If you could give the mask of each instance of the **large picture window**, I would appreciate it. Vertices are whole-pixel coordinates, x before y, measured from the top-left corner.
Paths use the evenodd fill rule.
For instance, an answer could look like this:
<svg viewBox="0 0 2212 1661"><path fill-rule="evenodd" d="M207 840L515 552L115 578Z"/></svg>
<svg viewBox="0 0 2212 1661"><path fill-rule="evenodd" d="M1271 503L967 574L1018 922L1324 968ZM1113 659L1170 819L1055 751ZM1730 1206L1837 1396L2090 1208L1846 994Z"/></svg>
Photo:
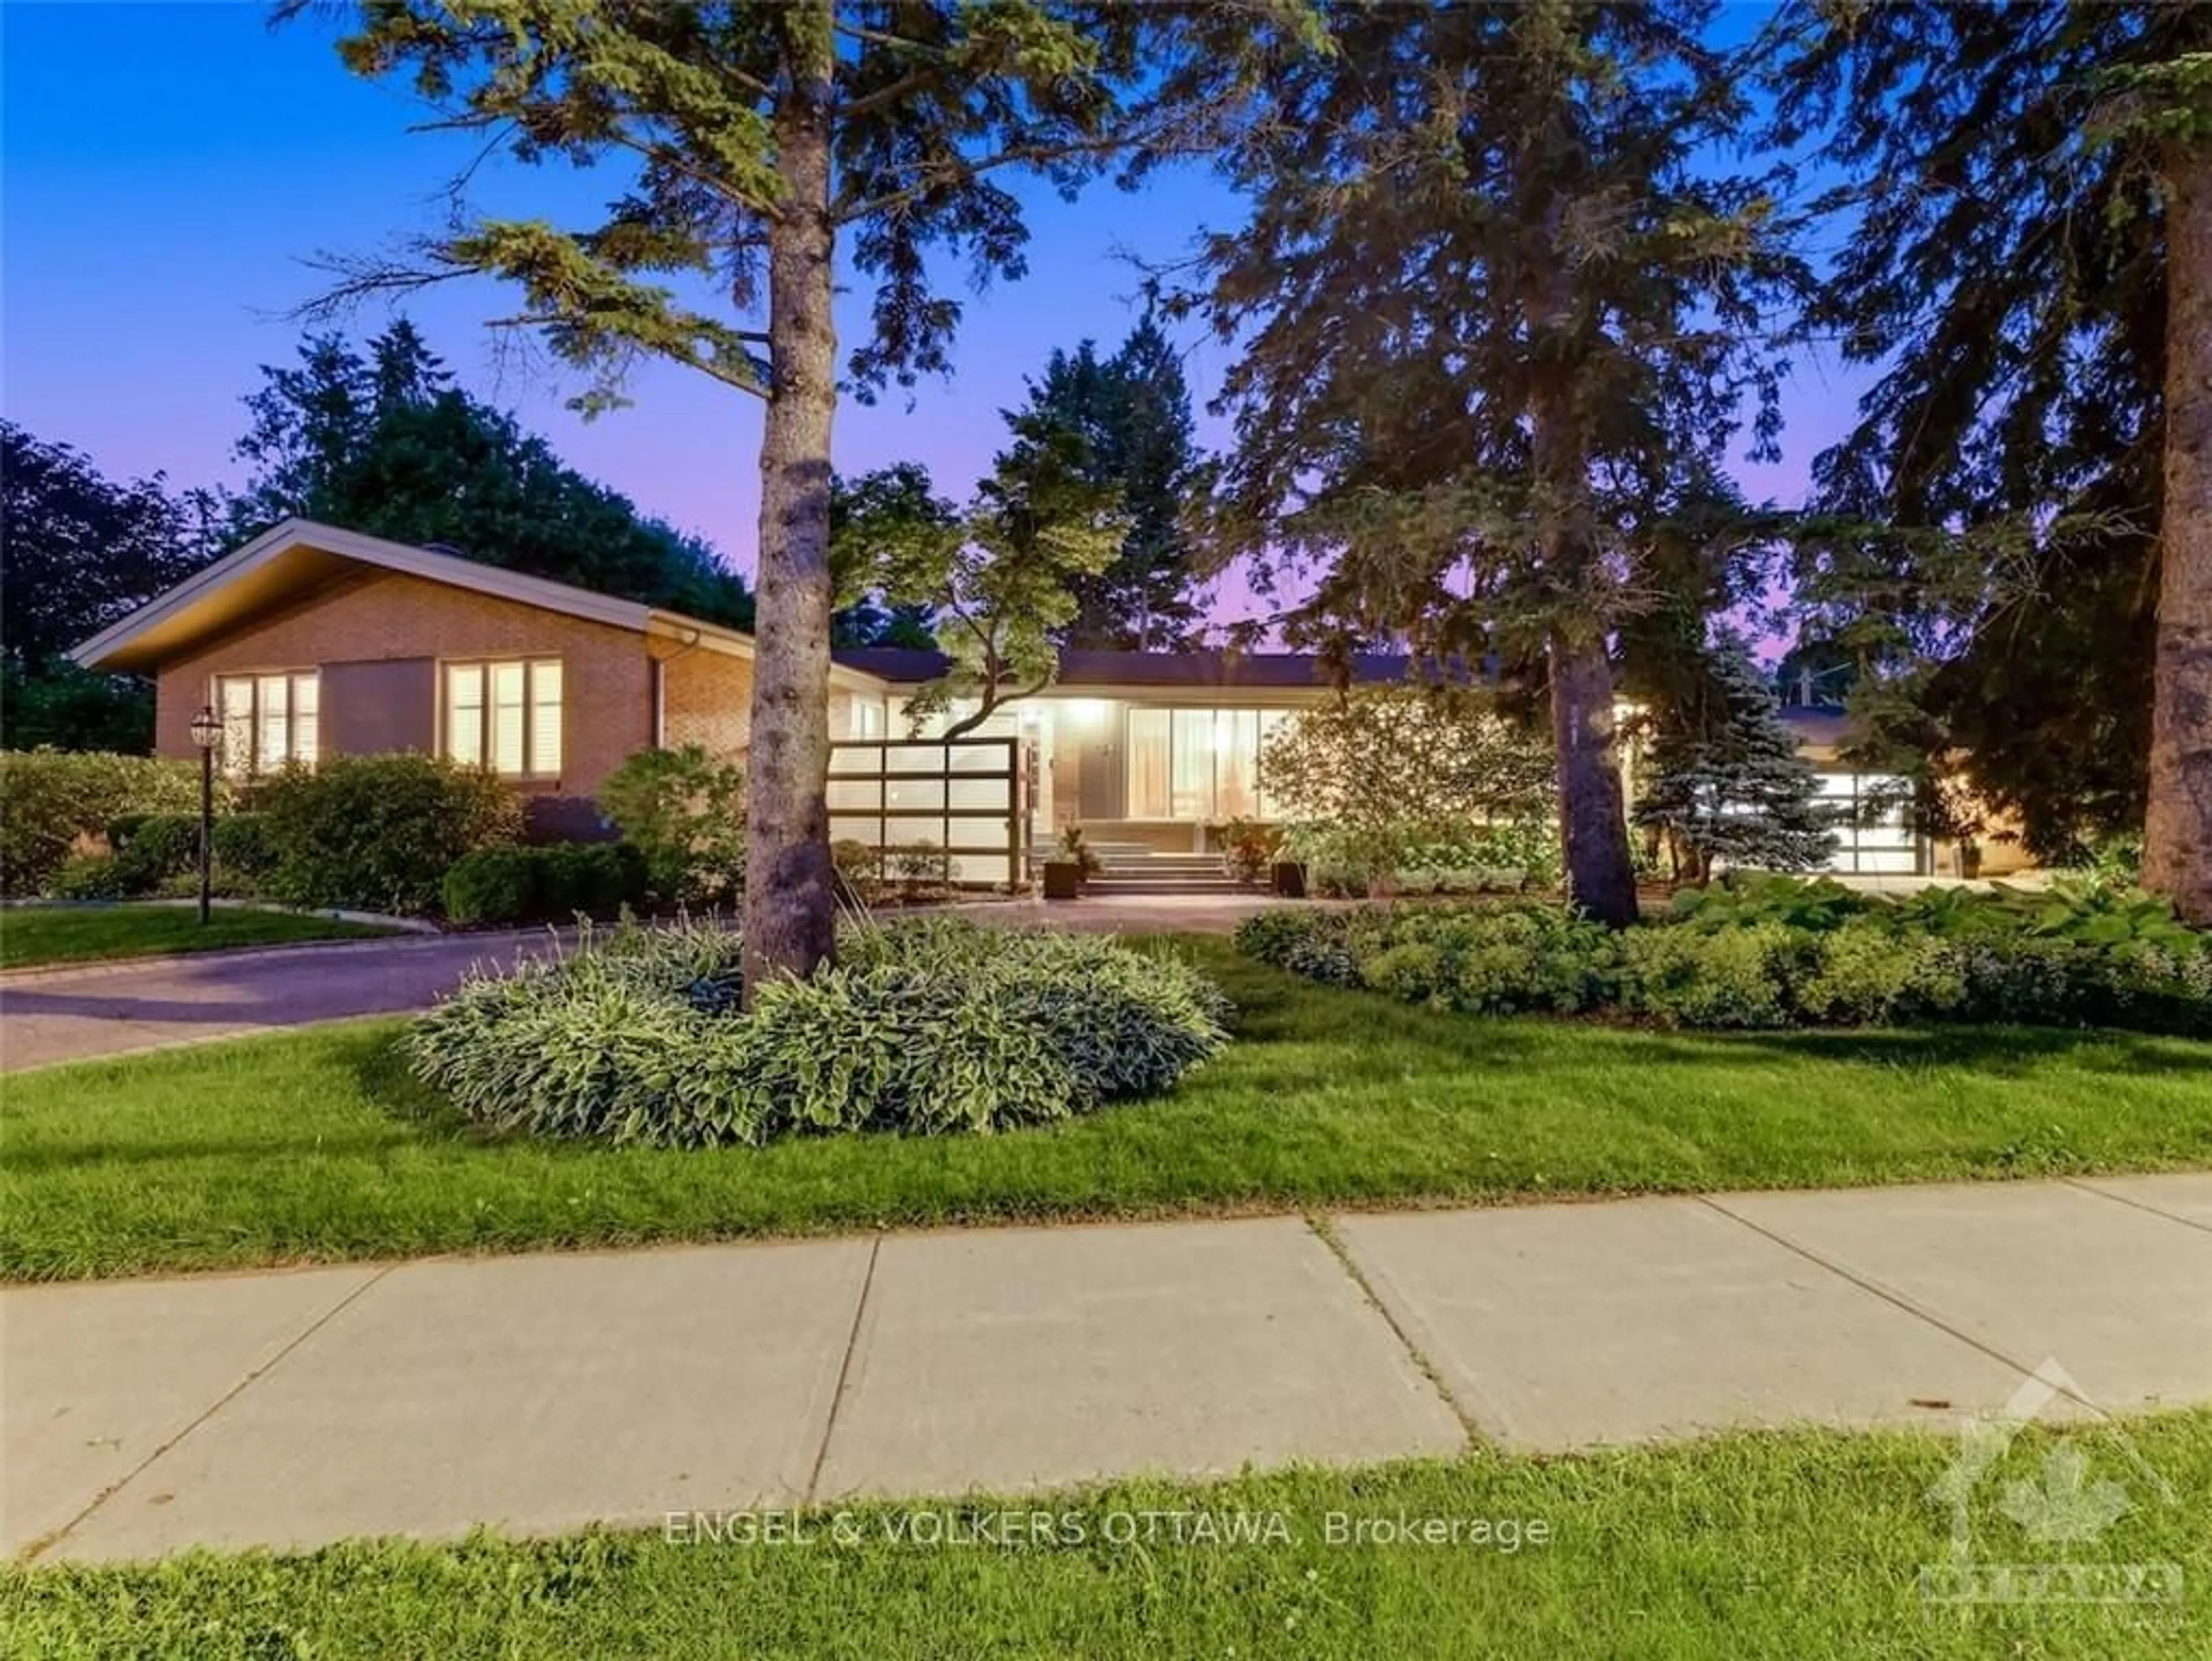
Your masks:
<svg viewBox="0 0 2212 1661"><path fill-rule="evenodd" d="M1266 739L1291 712L1248 709L1139 709L1128 711L1127 729L1127 813L1131 818L1217 822L1241 817L1275 817L1283 810L1266 792L1260 759Z"/></svg>
<svg viewBox="0 0 2212 1661"><path fill-rule="evenodd" d="M562 767L562 666L557 658L447 663L445 666L443 751L453 762L483 767L505 777L557 777Z"/></svg>
<svg viewBox="0 0 2212 1661"><path fill-rule="evenodd" d="M221 761L225 772L241 778L272 772L292 762L313 768L319 754L319 675L313 671L217 677L215 702L222 724Z"/></svg>

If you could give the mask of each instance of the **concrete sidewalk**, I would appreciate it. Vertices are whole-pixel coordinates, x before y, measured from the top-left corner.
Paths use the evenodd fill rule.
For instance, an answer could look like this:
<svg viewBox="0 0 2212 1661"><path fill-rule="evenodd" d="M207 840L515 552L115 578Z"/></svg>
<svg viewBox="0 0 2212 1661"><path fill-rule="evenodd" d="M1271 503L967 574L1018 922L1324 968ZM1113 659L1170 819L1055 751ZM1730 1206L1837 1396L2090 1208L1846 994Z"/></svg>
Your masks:
<svg viewBox="0 0 2212 1661"><path fill-rule="evenodd" d="M1206 1475L1295 1462L1354 1463L1460 1451L1474 1439L1551 1451L1788 1423L1955 1427L1963 1415L1996 1408L2051 1359L2079 1383L2061 1412L2124 1411L2212 1400L2212 1174L1540 1206L1489 1210L890 1235L809 1242L420 1262L168 1281L10 1288L0 1293L0 1536L9 1554L47 1561L148 1557L189 1546L300 1548L362 1534L456 1535L479 1523L524 1532L659 1521L669 1512L985 1491L1011 1493L1136 1473Z"/></svg>
<svg viewBox="0 0 2212 1661"><path fill-rule="evenodd" d="M510 933L395 938L63 966L0 974L0 1073L348 1018L424 1008L456 986L471 964L551 950L553 933L542 928ZM1048 905L1039 899L960 904L909 912L886 909L882 916L958 915L988 923L1112 933L1225 933L1245 916L1285 903L1256 896L1140 896Z"/></svg>

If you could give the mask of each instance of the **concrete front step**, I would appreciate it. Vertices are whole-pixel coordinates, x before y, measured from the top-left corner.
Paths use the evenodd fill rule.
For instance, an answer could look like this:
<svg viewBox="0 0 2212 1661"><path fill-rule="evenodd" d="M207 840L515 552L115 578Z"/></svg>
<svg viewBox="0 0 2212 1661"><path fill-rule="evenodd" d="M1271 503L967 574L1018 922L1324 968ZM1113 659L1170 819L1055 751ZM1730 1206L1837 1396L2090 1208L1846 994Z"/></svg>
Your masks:
<svg viewBox="0 0 2212 1661"><path fill-rule="evenodd" d="M1109 874L1091 879L1085 885L1085 893L1103 898L1135 895L1230 895L1257 892L1225 878L1128 876Z"/></svg>

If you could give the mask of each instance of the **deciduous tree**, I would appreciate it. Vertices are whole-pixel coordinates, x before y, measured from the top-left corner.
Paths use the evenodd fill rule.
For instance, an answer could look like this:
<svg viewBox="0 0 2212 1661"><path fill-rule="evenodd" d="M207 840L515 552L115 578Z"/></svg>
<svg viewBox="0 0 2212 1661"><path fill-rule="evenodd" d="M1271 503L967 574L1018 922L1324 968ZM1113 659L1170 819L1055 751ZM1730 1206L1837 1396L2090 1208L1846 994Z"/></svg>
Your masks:
<svg viewBox="0 0 2212 1661"><path fill-rule="evenodd" d="M5 684L0 703L7 746L140 751L151 744L151 689L137 678L95 675L76 667L64 654L198 569L220 551L222 533L216 505L204 492L172 496L162 478L112 481L79 450L41 440L14 423L0 422L0 646L4 648Z"/></svg>
<svg viewBox="0 0 2212 1661"><path fill-rule="evenodd" d="M972 706L946 728L945 737L957 737L984 723L1000 705L1041 692L1057 676L1059 635L1078 615L1079 584L1107 570L1126 541L1127 522L1118 511L1119 492L1091 483L1085 471L1088 452L1081 434L1039 413L1012 417L1015 436L967 513L954 518L917 514L876 521L874 587L892 601L927 608L950 667L908 701L907 714L918 721L945 710L957 699Z"/></svg>
<svg viewBox="0 0 2212 1661"><path fill-rule="evenodd" d="M836 607L832 618L833 645L838 648L897 648L936 650L933 614L927 604L888 599L881 591L884 550L918 533L939 533L955 522L955 507L937 496L927 468L917 462L902 462L851 478L833 475L831 485L831 562Z"/></svg>

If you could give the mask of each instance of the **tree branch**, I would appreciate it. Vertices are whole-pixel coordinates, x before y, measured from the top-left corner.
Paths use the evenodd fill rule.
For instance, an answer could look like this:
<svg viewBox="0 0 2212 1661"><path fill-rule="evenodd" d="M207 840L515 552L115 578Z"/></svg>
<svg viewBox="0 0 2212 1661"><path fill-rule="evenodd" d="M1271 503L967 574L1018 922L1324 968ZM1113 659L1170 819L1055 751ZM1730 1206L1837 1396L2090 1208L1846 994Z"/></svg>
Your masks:
<svg viewBox="0 0 2212 1661"><path fill-rule="evenodd" d="M1055 161L1146 147L1158 140L1125 136L1101 135L1061 143L1018 146L975 161L963 160L945 166L925 167L924 175L911 185L861 202L844 202L833 208L834 218L842 224L886 212L946 185L968 183L985 174L1008 167L1047 167Z"/></svg>
<svg viewBox="0 0 2212 1661"><path fill-rule="evenodd" d="M895 49L921 52L943 58L947 55L941 46L856 23L843 16L833 17L832 27L834 32L855 40Z"/></svg>
<svg viewBox="0 0 2212 1661"><path fill-rule="evenodd" d="M933 68L915 70L862 96L848 101L841 106L840 114L846 119L864 116L892 103L936 78L939 71Z"/></svg>

